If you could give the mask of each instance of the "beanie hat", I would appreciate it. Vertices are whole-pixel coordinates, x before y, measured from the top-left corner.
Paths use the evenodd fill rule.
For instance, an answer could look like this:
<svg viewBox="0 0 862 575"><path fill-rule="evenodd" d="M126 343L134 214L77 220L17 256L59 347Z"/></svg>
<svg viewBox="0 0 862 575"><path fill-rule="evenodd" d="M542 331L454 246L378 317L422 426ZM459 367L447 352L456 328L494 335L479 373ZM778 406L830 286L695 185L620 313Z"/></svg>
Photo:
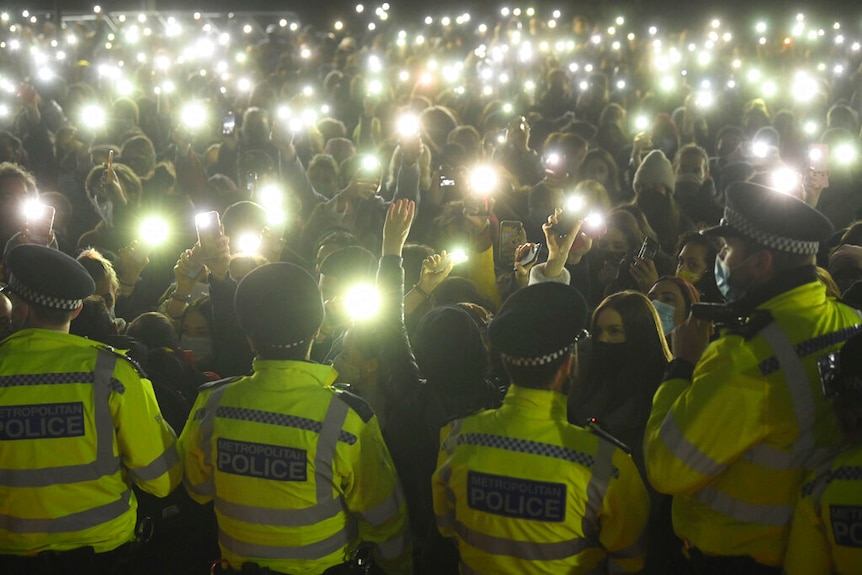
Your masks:
<svg viewBox="0 0 862 575"><path fill-rule="evenodd" d="M661 150L653 150L644 158L634 177L633 186L636 192L643 187L655 184L660 184L666 187L667 190L673 191L675 187L675 178L671 164L664 154Z"/></svg>

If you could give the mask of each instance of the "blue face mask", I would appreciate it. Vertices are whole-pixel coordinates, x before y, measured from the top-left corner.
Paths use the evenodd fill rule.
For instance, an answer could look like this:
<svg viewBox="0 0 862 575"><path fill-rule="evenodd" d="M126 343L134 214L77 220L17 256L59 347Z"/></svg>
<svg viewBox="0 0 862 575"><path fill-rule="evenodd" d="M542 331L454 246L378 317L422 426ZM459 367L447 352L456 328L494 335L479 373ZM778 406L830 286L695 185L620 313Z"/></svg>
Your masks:
<svg viewBox="0 0 862 575"><path fill-rule="evenodd" d="M666 303L658 300L652 300L652 303L655 307L659 317L663 333L666 336L672 332L676 327L674 319L676 311L675 306Z"/></svg>
<svg viewBox="0 0 862 575"><path fill-rule="evenodd" d="M732 302L740 300L744 297L746 292L745 288L730 285L730 278L732 269L726 264L722 258L716 257L715 261L714 272L717 287L725 298L727 302ZM743 265L747 259L738 265Z"/></svg>

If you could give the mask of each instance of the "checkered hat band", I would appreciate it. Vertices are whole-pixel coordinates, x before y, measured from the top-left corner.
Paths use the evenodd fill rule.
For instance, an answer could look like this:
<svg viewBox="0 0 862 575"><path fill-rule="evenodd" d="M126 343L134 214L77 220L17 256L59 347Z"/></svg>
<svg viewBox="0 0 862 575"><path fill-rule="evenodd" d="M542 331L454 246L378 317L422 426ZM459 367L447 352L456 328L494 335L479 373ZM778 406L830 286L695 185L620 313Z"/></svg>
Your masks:
<svg viewBox="0 0 862 575"><path fill-rule="evenodd" d="M803 255L813 255L817 253L819 248L819 241L803 241L776 235L759 229L750 222L740 213L727 206L722 222L736 229L750 239L763 246L785 252Z"/></svg>
<svg viewBox="0 0 862 575"><path fill-rule="evenodd" d="M568 353L572 350L573 345L568 345L568 346L552 353L536 357L520 357L502 354L503 358L510 364L514 366L529 366L534 367L546 365L554 361Z"/></svg>
<svg viewBox="0 0 862 575"><path fill-rule="evenodd" d="M81 299L70 300L53 297L38 293L28 287L19 281L16 276L10 274L9 287L12 291L23 299L31 303L43 306L48 308L69 311L74 311L83 304Z"/></svg>
<svg viewBox="0 0 862 575"><path fill-rule="evenodd" d="M301 340L299 341L287 344L268 344L263 346L272 349L276 349L283 350L295 348L306 344L308 342L305 340Z"/></svg>

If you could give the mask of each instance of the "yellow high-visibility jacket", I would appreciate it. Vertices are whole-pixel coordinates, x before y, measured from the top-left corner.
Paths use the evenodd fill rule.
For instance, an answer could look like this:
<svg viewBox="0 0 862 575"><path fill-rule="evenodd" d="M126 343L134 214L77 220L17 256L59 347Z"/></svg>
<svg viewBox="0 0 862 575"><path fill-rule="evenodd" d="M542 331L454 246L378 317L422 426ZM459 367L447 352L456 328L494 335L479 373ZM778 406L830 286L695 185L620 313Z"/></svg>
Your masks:
<svg viewBox="0 0 862 575"><path fill-rule="evenodd" d="M859 332L860 317L854 310L826 297L824 285L816 281L803 283L769 299L757 308L766 320L724 335L708 347L692 373L680 373L662 384L655 396L645 435L644 448L648 479L657 491L674 495L673 522L676 533L706 554L725 556L750 556L764 565L781 566L795 502L809 468L826 458L842 438L836 420L820 389L816 360L824 354L839 348L845 340ZM676 359L670 368L681 367Z"/></svg>
<svg viewBox="0 0 862 575"><path fill-rule="evenodd" d="M442 430L438 468L432 479L434 510L441 534L455 538L461 558L461 573L523 574L528 573L589 573L607 559L611 572L633 572L642 569L643 557L640 541L649 513L649 497L633 461L625 452L588 431L566 422L566 396L556 392L511 386L500 409L487 411L453 422Z"/></svg>
<svg viewBox="0 0 862 575"><path fill-rule="evenodd" d="M784 561L784 569L788 575L807 575L817 573L834 573L842 575L858 574L862 568L862 446L855 446L829 461L809 477L802 489L802 497L797 505L791 528L787 551Z"/></svg>
<svg viewBox="0 0 862 575"><path fill-rule="evenodd" d="M185 463L185 484L192 498L202 503L213 500L219 528L219 542L223 559L238 571L246 561L291 575L317 574L345 561L360 541L374 544L375 560L389 573L411 572L411 555L406 506L398 479L373 412L360 398L331 388L338 374L332 367L309 362L254 359L252 375L203 386L178 443Z"/></svg>
<svg viewBox="0 0 862 575"><path fill-rule="evenodd" d="M122 356L87 339L65 333L40 329L23 329L0 341L0 554L31 555L44 551L62 551L91 546L98 553L110 551L134 539L137 503L130 485L132 481L146 492L163 498L181 482L182 474L174 432L162 417L150 382L140 376L135 366Z"/></svg>

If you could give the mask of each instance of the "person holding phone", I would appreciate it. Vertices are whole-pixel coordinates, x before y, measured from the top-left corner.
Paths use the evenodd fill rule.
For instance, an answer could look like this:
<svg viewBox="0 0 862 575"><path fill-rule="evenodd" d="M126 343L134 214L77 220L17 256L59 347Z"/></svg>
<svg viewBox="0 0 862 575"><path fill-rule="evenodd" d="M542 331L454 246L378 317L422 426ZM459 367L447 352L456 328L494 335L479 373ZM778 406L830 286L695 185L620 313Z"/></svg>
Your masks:
<svg viewBox="0 0 862 575"><path fill-rule="evenodd" d="M735 315L748 317L747 324L721 332L712 342L712 323L690 316L672 335L673 358L654 399L643 442L647 476L656 491L673 495L673 526L688 551L688 562L695 573L780 573L798 493L808 472L842 441L837 422L815 380L817 361L822 354L838 350L848 338L862 331L860 313L826 296L826 288L818 279L814 260L821 243L834 232L826 217L800 200L754 183L740 183L730 186L722 223L701 233L721 239L723 246L715 262L715 280Z"/></svg>

